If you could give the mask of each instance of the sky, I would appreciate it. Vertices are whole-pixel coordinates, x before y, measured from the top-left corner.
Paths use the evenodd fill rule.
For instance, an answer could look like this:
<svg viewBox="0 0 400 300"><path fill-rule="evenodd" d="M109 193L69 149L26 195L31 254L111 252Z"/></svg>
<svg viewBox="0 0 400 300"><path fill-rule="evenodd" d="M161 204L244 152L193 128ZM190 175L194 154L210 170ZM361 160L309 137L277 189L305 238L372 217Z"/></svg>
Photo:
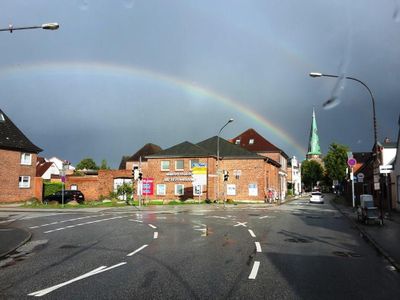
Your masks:
<svg viewBox="0 0 400 300"><path fill-rule="evenodd" d="M105 158L111 167L117 168L123 155L132 155L145 144L151 142L165 149L184 141L196 143L215 135L230 118L235 119L221 132L221 137L229 140L251 127L289 155L304 159L307 149L312 112L315 108L322 153L326 154L332 141L346 145L353 151L370 151L373 144L372 101L367 89L358 83L343 78L348 75L363 81L371 90L375 98L378 135L380 142L386 137L396 140L399 128L400 94L400 0L332 0L328 1L312 0L239 1L151 0L36 0L0 1L0 27L32 26L50 22L60 23L60 30L50 31L40 29L9 32L0 32L0 107L34 144L43 149L40 155L48 158L55 156L77 164L82 158L91 157L99 164ZM308 77L309 72L339 75L338 79ZM330 98L336 99L330 106L322 105Z"/></svg>

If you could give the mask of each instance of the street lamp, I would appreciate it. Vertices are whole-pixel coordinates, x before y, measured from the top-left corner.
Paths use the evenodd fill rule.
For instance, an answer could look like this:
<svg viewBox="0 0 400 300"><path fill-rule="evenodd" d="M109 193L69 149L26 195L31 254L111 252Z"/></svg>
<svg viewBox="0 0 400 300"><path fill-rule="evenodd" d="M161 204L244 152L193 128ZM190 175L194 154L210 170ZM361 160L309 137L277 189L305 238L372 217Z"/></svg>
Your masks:
<svg viewBox="0 0 400 300"><path fill-rule="evenodd" d="M231 117L221 128L218 133L217 138L217 200L219 200L219 179L220 175L219 164L219 147L220 135L223 129L230 123L234 121ZM225 206L225 203L224 204Z"/></svg>
<svg viewBox="0 0 400 300"><path fill-rule="evenodd" d="M378 160L378 147L377 128L376 119L375 100L371 90L370 89L365 83L358 79L353 77L345 76L343 78L355 81L359 83L365 87L368 91L371 98L372 104L373 120L374 142L374 149L375 155L374 164L374 168L376 168L376 163ZM338 78L341 77L337 75L325 74L317 72L312 72L308 74L310 75L309 76L314 78L319 77L325 77ZM378 191L378 195L380 203L381 209L381 217L382 223L383 225L382 204L382 198L381 198L379 190Z"/></svg>
<svg viewBox="0 0 400 300"><path fill-rule="evenodd" d="M52 30L56 30L59 28L59 24L57 23L46 23L44 24L35 26L21 27L15 27L15 29L11 23L8 28L0 28L0 31L8 31L11 33L16 30L20 30L37 29Z"/></svg>

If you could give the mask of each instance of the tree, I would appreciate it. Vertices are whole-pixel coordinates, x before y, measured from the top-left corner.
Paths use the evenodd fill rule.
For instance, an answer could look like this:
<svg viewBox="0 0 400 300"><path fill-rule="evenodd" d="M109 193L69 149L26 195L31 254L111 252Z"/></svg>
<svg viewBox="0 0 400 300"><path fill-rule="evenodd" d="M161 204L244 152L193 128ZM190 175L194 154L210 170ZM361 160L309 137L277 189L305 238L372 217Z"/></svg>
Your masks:
<svg viewBox="0 0 400 300"><path fill-rule="evenodd" d="M312 160L307 160L303 162L301 166L302 180L306 186L308 186L312 189L315 184L323 179L323 168L319 162Z"/></svg>
<svg viewBox="0 0 400 300"><path fill-rule="evenodd" d="M129 201L127 200L131 198L132 198L133 188L132 189L132 184L124 183L123 184L117 187L117 195L122 196L123 200Z"/></svg>
<svg viewBox="0 0 400 300"><path fill-rule="evenodd" d="M90 170L97 170L98 168L98 167L95 162L92 158L84 158L77 164L76 169L79 170L84 170L82 169Z"/></svg>
<svg viewBox="0 0 400 300"><path fill-rule="evenodd" d="M347 152L349 151L348 147L340 144L332 143L326 156L324 159L325 168L327 177L332 181L335 180L342 181L346 178L347 159Z"/></svg>
<svg viewBox="0 0 400 300"><path fill-rule="evenodd" d="M107 165L107 162L104 158L101 162L100 168L98 169L103 170L107 170L111 168Z"/></svg>

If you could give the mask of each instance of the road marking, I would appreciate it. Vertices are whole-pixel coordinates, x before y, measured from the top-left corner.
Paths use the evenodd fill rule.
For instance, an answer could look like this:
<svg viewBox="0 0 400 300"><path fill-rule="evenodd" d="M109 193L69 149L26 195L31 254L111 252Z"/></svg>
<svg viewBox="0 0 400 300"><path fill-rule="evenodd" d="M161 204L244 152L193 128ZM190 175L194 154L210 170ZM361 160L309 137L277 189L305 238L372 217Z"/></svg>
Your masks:
<svg viewBox="0 0 400 300"><path fill-rule="evenodd" d="M255 242L257 252L262 252L261 246L259 242Z"/></svg>
<svg viewBox="0 0 400 300"><path fill-rule="evenodd" d="M153 238L156 239L158 238L158 232L154 232Z"/></svg>
<svg viewBox="0 0 400 300"><path fill-rule="evenodd" d="M147 225L154 229L158 228L157 227L151 224L149 224Z"/></svg>
<svg viewBox="0 0 400 300"><path fill-rule="evenodd" d="M139 220L130 219L129 221L131 221L139 223L143 223L143 221Z"/></svg>
<svg viewBox="0 0 400 300"><path fill-rule="evenodd" d="M251 272L248 278L249 279L256 279L256 278L260 264L260 262L259 261L255 261L253 265L252 271Z"/></svg>
<svg viewBox="0 0 400 300"><path fill-rule="evenodd" d="M100 222L112 220L116 219L125 218L122 216L116 216L118 217L114 217L105 219L101 219L89 222L81 223L64 227L59 228L43 232L46 233L51 233L57 231L63 230L76 227Z"/></svg>
<svg viewBox="0 0 400 300"><path fill-rule="evenodd" d="M247 227L247 225L245 225L249 222L236 222L237 224L233 226L235 227L240 226Z"/></svg>
<svg viewBox="0 0 400 300"><path fill-rule="evenodd" d="M213 218L222 219L226 219L226 217L220 216L211 216L208 218Z"/></svg>
<svg viewBox="0 0 400 300"><path fill-rule="evenodd" d="M0 221L0 224L9 222L13 222L17 220L18 219L7 219L9 220Z"/></svg>
<svg viewBox="0 0 400 300"><path fill-rule="evenodd" d="M250 229L248 229L249 232L252 237L255 238L256 236L252 230Z"/></svg>
<svg viewBox="0 0 400 300"><path fill-rule="evenodd" d="M147 244L145 245L143 245L143 246L128 254L127 256L132 256L137 253L139 252L148 246Z"/></svg>
<svg viewBox="0 0 400 300"><path fill-rule="evenodd" d="M128 262L122 262L115 265L111 266L107 268L106 266L102 266L82 275L70 280L56 285L45 289L41 290L28 294L28 296L32 296L39 297L43 296L49 293L72 283L86 278L115 268L123 265L127 263Z"/></svg>
<svg viewBox="0 0 400 300"><path fill-rule="evenodd" d="M40 225L29 227L30 229L34 229L42 227L44 227L52 225L59 224L67 222L71 222L84 219L98 217L104 216L104 214L100 214L102 215L88 216L82 217L71 219L59 221L57 221L50 223Z"/></svg>
<svg viewBox="0 0 400 300"><path fill-rule="evenodd" d="M259 219L271 218L275 218L275 216L266 215L266 216L259 217Z"/></svg>

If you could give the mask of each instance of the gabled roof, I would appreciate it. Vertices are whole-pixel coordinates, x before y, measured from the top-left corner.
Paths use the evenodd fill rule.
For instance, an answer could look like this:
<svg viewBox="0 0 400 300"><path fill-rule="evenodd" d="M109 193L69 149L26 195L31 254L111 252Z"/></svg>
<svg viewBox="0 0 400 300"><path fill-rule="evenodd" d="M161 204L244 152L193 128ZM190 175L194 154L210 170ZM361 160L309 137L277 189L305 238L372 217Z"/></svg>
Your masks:
<svg viewBox="0 0 400 300"><path fill-rule="evenodd" d="M191 143L187 141L184 142L176 145L152 155L148 155L147 158L154 158L175 157L207 157L213 155L205 149L197 145Z"/></svg>
<svg viewBox="0 0 400 300"><path fill-rule="evenodd" d="M222 138L219 138L219 154L220 158L248 158L265 159L265 157L259 155L253 152L247 150L237 145L235 145L226 140ZM217 148L218 138L219 137L215 136L198 143L197 145L205 149L215 157L217 153Z"/></svg>
<svg viewBox="0 0 400 300"><path fill-rule="evenodd" d="M146 144L134 154L132 156L128 157L125 163L128 161L130 162L135 161L139 161L140 157L141 157L144 162L147 159L144 157L155 154L163 150L162 149L160 146L150 143L148 143Z"/></svg>
<svg viewBox="0 0 400 300"><path fill-rule="evenodd" d="M55 163L51 162L44 162L37 164L36 169L36 176L39 177L40 177Z"/></svg>
<svg viewBox="0 0 400 300"><path fill-rule="evenodd" d="M119 165L119 170L125 170L126 166L126 164L127 160L131 157L129 156L123 156L121 159L121 161Z"/></svg>
<svg viewBox="0 0 400 300"><path fill-rule="evenodd" d="M250 151L259 153L266 152L276 152L280 153L287 159L289 158L287 154L267 140L257 132L251 128L241 133L236 137L230 140L231 142L244 148ZM254 140L251 145L250 140ZM239 139L239 143L235 142Z"/></svg>
<svg viewBox="0 0 400 300"><path fill-rule="evenodd" d="M20 151L24 151L30 153L38 153L42 151L42 149L33 144L17 127L0 108L0 149L6 149Z"/></svg>

